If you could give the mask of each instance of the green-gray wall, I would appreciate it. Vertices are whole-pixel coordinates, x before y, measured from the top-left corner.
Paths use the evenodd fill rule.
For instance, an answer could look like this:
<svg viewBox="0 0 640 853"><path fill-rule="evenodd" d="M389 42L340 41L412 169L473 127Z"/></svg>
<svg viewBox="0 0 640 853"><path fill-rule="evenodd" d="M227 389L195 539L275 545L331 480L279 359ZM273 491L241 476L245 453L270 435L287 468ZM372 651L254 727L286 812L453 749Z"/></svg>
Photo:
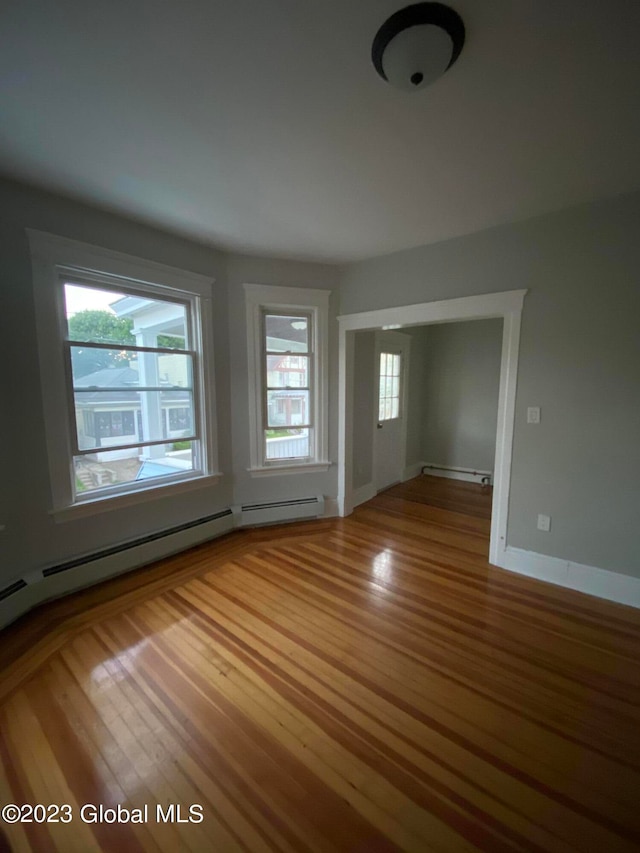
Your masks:
<svg viewBox="0 0 640 853"><path fill-rule="evenodd" d="M142 224L9 181L0 181L0 340L2 344L0 460L0 586L28 572L208 514L240 500L259 500L265 496L336 495L335 465L327 474L251 480L247 475L246 411L248 395L242 282L319 287L332 290L332 315L528 287L522 326L508 536L509 545L640 577L640 550L638 533L640 460L640 338L637 329L640 312L640 193L344 267L248 257L225 253ZM215 277L214 329L220 466L225 476L217 486L75 521L56 523L49 513L51 504L44 432L27 226ZM335 326L332 322L330 380L330 451L335 462L337 427ZM542 406L541 425L526 425L526 407ZM536 530L537 513L552 515L552 530L545 534ZM410 431L408 461L419 453L420 439Z"/></svg>
<svg viewBox="0 0 640 853"><path fill-rule="evenodd" d="M439 324L421 328L424 345L421 355L422 365L418 365L412 351L411 369L422 367L423 375L421 394L423 398L421 432L421 458L426 462L447 466L493 471L494 466L502 337L502 319L492 319L458 323Z"/></svg>
<svg viewBox="0 0 640 853"><path fill-rule="evenodd" d="M640 577L640 539L637 528L640 515L640 262L640 193L597 204L578 207L524 222L492 229L469 236L346 266L341 284L341 314L471 295L528 287L522 321L508 532L508 545L572 561ZM552 530L546 534L536 529L538 512L552 516ZM527 406L541 406L541 425L526 424Z"/></svg>

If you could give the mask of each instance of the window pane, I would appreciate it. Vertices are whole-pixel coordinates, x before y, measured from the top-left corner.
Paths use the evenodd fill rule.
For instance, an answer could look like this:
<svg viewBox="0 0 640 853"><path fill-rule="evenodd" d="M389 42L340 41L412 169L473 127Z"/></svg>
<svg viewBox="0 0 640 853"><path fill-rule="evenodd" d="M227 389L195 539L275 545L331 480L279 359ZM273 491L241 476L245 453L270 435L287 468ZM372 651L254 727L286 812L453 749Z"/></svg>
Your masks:
<svg viewBox="0 0 640 853"><path fill-rule="evenodd" d="M70 346L74 389L87 388L134 388L140 386L163 388L176 387L190 389L192 385L192 356L187 354L173 353L144 353L123 349L108 349L96 348L88 346Z"/></svg>
<svg viewBox="0 0 640 853"><path fill-rule="evenodd" d="M390 418L399 418L399 402L398 398L391 399L391 413Z"/></svg>
<svg viewBox="0 0 640 853"><path fill-rule="evenodd" d="M194 469L193 442L175 442L143 449L113 450L98 452L89 456L74 457L76 495L81 495L88 492L95 492L113 485L119 485L168 476L180 476Z"/></svg>
<svg viewBox="0 0 640 853"><path fill-rule="evenodd" d="M265 456L266 460L305 458L310 455L310 429L302 430L267 430L265 433L265 441L266 449Z"/></svg>
<svg viewBox="0 0 640 853"><path fill-rule="evenodd" d="M310 423L309 396L309 391L285 390L273 390L267 392L267 426L272 427L287 427Z"/></svg>
<svg viewBox="0 0 640 853"><path fill-rule="evenodd" d="M181 407L179 408L172 408L168 409L169 429L169 434L182 431L183 432L192 430L192 415L191 410L187 407Z"/></svg>
<svg viewBox="0 0 640 853"><path fill-rule="evenodd" d="M267 351L276 352L309 352L309 318L305 316L291 316L268 314L265 317L265 327L266 347Z"/></svg>
<svg viewBox="0 0 640 853"><path fill-rule="evenodd" d="M187 328L186 305L150 298L144 295L131 296L117 290L101 289L76 284L66 283L64 287L65 302L69 340L157 347L187 349Z"/></svg>
<svg viewBox="0 0 640 853"><path fill-rule="evenodd" d="M110 391L96 390L78 391L74 394L78 448L84 450L103 448L112 448L133 443L195 437L193 432L194 416L192 392L187 390L140 391L125 389ZM170 416L172 410L182 414Z"/></svg>
<svg viewBox="0 0 640 853"><path fill-rule="evenodd" d="M308 358L304 356L285 355L283 356L267 356L267 385L270 387L280 388L289 386L297 388L300 387L308 387Z"/></svg>

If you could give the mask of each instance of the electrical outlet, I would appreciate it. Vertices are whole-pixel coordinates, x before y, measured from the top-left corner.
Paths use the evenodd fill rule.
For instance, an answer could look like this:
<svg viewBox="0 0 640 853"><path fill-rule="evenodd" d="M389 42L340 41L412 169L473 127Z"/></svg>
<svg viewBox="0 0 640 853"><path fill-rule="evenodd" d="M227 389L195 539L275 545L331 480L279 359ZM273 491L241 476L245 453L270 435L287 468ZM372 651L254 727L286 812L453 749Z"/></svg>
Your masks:
<svg viewBox="0 0 640 853"><path fill-rule="evenodd" d="M550 516L539 514L538 516L537 527L540 531L549 532L550 530L551 519Z"/></svg>
<svg viewBox="0 0 640 853"><path fill-rule="evenodd" d="M541 412L540 407L528 407L527 412L527 423L534 424L539 424L541 417Z"/></svg>

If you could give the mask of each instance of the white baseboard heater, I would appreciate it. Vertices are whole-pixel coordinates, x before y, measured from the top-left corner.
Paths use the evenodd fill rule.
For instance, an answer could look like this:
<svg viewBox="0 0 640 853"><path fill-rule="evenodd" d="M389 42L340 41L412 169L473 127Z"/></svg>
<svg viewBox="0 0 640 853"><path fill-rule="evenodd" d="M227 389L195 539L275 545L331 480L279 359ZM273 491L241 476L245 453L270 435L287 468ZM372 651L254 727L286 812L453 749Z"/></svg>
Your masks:
<svg viewBox="0 0 640 853"><path fill-rule="evenodd" d="M0 590L0 629L34 607L43 602L63 595L179 552L228 532L235 527L231 509L226 509L221 512L161 531L53 566L30 573Z"/></svg>
<svg viewBox="0 0 640 853"><path fill-rule="evenodd" d="M432 463L425 463L422 467L422 473L425 474L464 481L479 483L483 485L492 485L493 475L492 471L483 471L470 468L466 468L450 466L443 466Z"/></svg>
<svg viewBox="0 0 640 853"><path fill-rule="evenodd" d="M306 518L316 518L324 516L324 498L321 494L312 497L281 501L274 501L240 506L234 508L238 526L251 526L299 520Z"/></svg>

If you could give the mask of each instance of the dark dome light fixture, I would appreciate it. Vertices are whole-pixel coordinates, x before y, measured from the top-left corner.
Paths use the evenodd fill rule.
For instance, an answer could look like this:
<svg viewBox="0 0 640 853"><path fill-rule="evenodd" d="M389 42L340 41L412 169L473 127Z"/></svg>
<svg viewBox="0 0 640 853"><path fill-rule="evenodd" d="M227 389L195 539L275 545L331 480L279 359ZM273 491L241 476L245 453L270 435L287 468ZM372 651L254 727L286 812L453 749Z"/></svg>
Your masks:
<svg viewBox="0 0 640 853"><path fill-rule="evenodd" d="M437 2L422 2L401 9L388 18L378 31L372 44L372 61L379 75L392 85L405 91L415 91L424 88L439 78L452 66L459 56L465 41L465 29L461 17L449 7Z"/></svg>

